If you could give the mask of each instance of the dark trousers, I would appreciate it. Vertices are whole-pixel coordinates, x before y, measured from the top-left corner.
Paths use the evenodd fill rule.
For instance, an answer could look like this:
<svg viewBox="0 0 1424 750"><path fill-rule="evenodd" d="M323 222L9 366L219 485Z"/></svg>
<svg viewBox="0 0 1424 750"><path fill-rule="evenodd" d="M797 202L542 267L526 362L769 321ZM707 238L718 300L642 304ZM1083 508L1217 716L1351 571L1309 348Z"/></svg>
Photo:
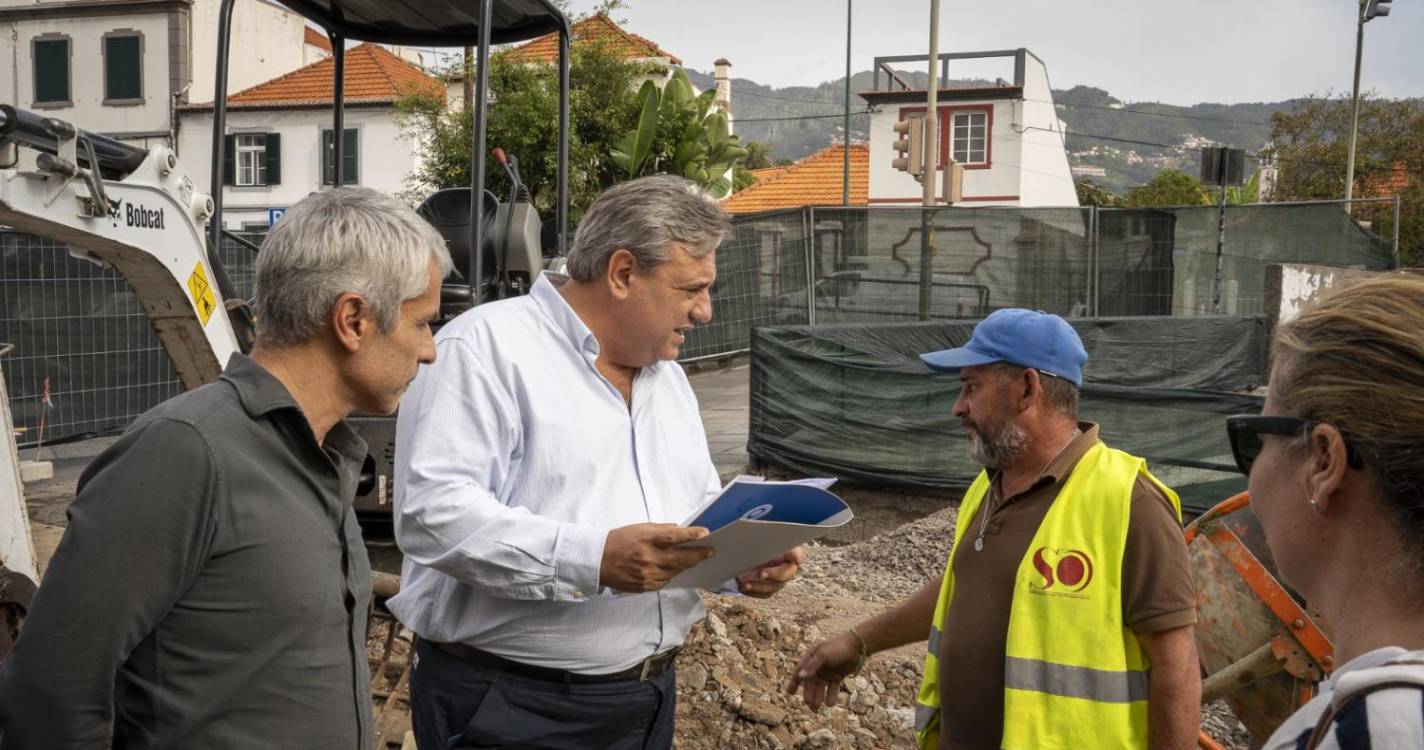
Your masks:
<svg viewBox="0 0 1424 750"><path fill-rule="evenodd" d="M654 680L590 684L562 684L519 677L460 659L420 639L416 648L417 661L410 682L413 727L419 750L453 750L459 748L501 748L507 750L557 750L586 748L601 750L668 750L672 743L675 708L675 673L671 667Z"/></svg>

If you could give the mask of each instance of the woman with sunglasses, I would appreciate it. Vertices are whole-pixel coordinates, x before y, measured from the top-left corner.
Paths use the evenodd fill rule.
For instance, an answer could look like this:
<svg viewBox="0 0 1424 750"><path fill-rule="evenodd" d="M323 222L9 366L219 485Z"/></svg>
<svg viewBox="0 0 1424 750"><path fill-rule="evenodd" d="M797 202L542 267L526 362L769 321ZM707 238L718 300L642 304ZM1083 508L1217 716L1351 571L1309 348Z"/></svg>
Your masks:
<svg viewBox="0 0 1424 750"><path fill-rule="evenodd" d="M1273 347L1273 367L1262 416L1230 417L1227 426L1237 463L1248 476L1251 505L1260 520L1282 578L1323 614L1334 640L1336 671L1320 688L1320 694L1289 719L1266 743L1267 750L1310 748L1424 748L1424 277L1398 272L1351 285L1319 301L1279 328Z"/></svg>

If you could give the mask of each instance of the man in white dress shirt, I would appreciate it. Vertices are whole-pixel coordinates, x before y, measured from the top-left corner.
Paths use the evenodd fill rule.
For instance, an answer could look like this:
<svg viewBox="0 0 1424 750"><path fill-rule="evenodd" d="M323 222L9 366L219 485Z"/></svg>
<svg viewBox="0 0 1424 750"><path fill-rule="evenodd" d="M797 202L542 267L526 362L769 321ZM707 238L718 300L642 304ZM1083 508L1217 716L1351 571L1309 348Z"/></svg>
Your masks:
<svg viewBox="0 0 1424 750"><path fill-rule="evenodd" d="M565 748L669 748L672 740L675 691L674 658L690 627L705 616L698 590L661 590L670 579L711 553L676 546L703 537L707 530L677 526L720 489L693 392L675 359L689 329L711 320L710 288L716 276L715 251L730 224L717 202L682 177L656 176L623 183L607 191L588 209L568 258L568 279L544 273L526 296L484 305L463 314L438 332L436 363L424 368L402 402L397 427L395 529L404 557L401 592L388 606L419 638L411 686L414 729L422 750L469 747ZM726 584L726 591L769 597L795 576L804 557L798 548Z"/></svg>

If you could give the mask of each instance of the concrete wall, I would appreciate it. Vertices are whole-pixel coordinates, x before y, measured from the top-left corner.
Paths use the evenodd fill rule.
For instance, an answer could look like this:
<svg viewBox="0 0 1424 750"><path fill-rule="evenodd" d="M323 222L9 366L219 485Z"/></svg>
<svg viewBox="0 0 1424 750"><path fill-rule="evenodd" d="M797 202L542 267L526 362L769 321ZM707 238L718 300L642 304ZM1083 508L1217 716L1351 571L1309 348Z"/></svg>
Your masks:
<svg viewBox="0 0 1424 750"><path fill-rule="evenodd" d="M1026 56L1025 65L1024 99L1017 103L1020 116L1015 127L1005 136L1017 142L1021 177L1020 188L1020 206L1079 206L1064 141L1066 126L1058 117L1045 67L1032 56Z"/></svg>
<svg viewBox="0 0 1424 750"><path fill-rule="evenodd" d="M281 134L281 183L270 186L224 188L224 223L230 230L267 222L269 208L289 207L310 193L321 189L320 136L322 128L330 128L331 112L325 109L299 110L229 110L227 114L227 133L276 132ZM406 179L417 166L415 142L404 136L396 126L394 108L347 108L346 127L358 129L358 184L393 194L404 191ZM199 189L207 191L210 181L212 112L197 112L183 114L179 138L180 157L190 170Z"/></svg>
<svg viewBox="0 0 1424 750"><path fill-rule="evenodd" d="M0 73L0 101L69 121L82 128L120 137L168 133L170 112L169 16L165 11L139 14L102 16L93 18L38 18L0 26L0 59L9 73ZM141 83L142 102L137 104L104 105L104 65L103 42L105 33L135 30L142 36L141 49L142 70ZM45 35L64 35L70 42L70 105L36 107L34 100L35 77L32 40Z"/></svg>
<svg viewBox="0 0 1424 750"><path fill-rule="evenodd" d="M265 0L243 0L234 6L232 34L232 51L229 59L228 88L230 95L304 66L304 20L298 15ZM193 83L187 97L188 102L199 103L211 102L214 98L219 2L215 0L194 0L191 13L191 58L193 69Z"/></svg>

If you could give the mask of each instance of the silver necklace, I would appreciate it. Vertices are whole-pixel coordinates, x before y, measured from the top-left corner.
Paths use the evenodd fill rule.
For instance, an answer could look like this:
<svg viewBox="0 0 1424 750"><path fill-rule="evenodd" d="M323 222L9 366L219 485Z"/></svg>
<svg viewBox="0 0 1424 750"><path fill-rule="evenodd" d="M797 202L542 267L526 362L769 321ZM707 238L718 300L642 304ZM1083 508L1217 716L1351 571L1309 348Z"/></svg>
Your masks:
<svg viewBox="0 0 1424 750"><path fill-rule="evenodd" d="M980 511L980 527L974 543L974 551L983 551L985 534L987 529L987 522L992 512L993 508L987 505ZM1044 465L1039 472L1040 476L1066 449L1082 432L1076 428L1064 444Z"/></svg>

